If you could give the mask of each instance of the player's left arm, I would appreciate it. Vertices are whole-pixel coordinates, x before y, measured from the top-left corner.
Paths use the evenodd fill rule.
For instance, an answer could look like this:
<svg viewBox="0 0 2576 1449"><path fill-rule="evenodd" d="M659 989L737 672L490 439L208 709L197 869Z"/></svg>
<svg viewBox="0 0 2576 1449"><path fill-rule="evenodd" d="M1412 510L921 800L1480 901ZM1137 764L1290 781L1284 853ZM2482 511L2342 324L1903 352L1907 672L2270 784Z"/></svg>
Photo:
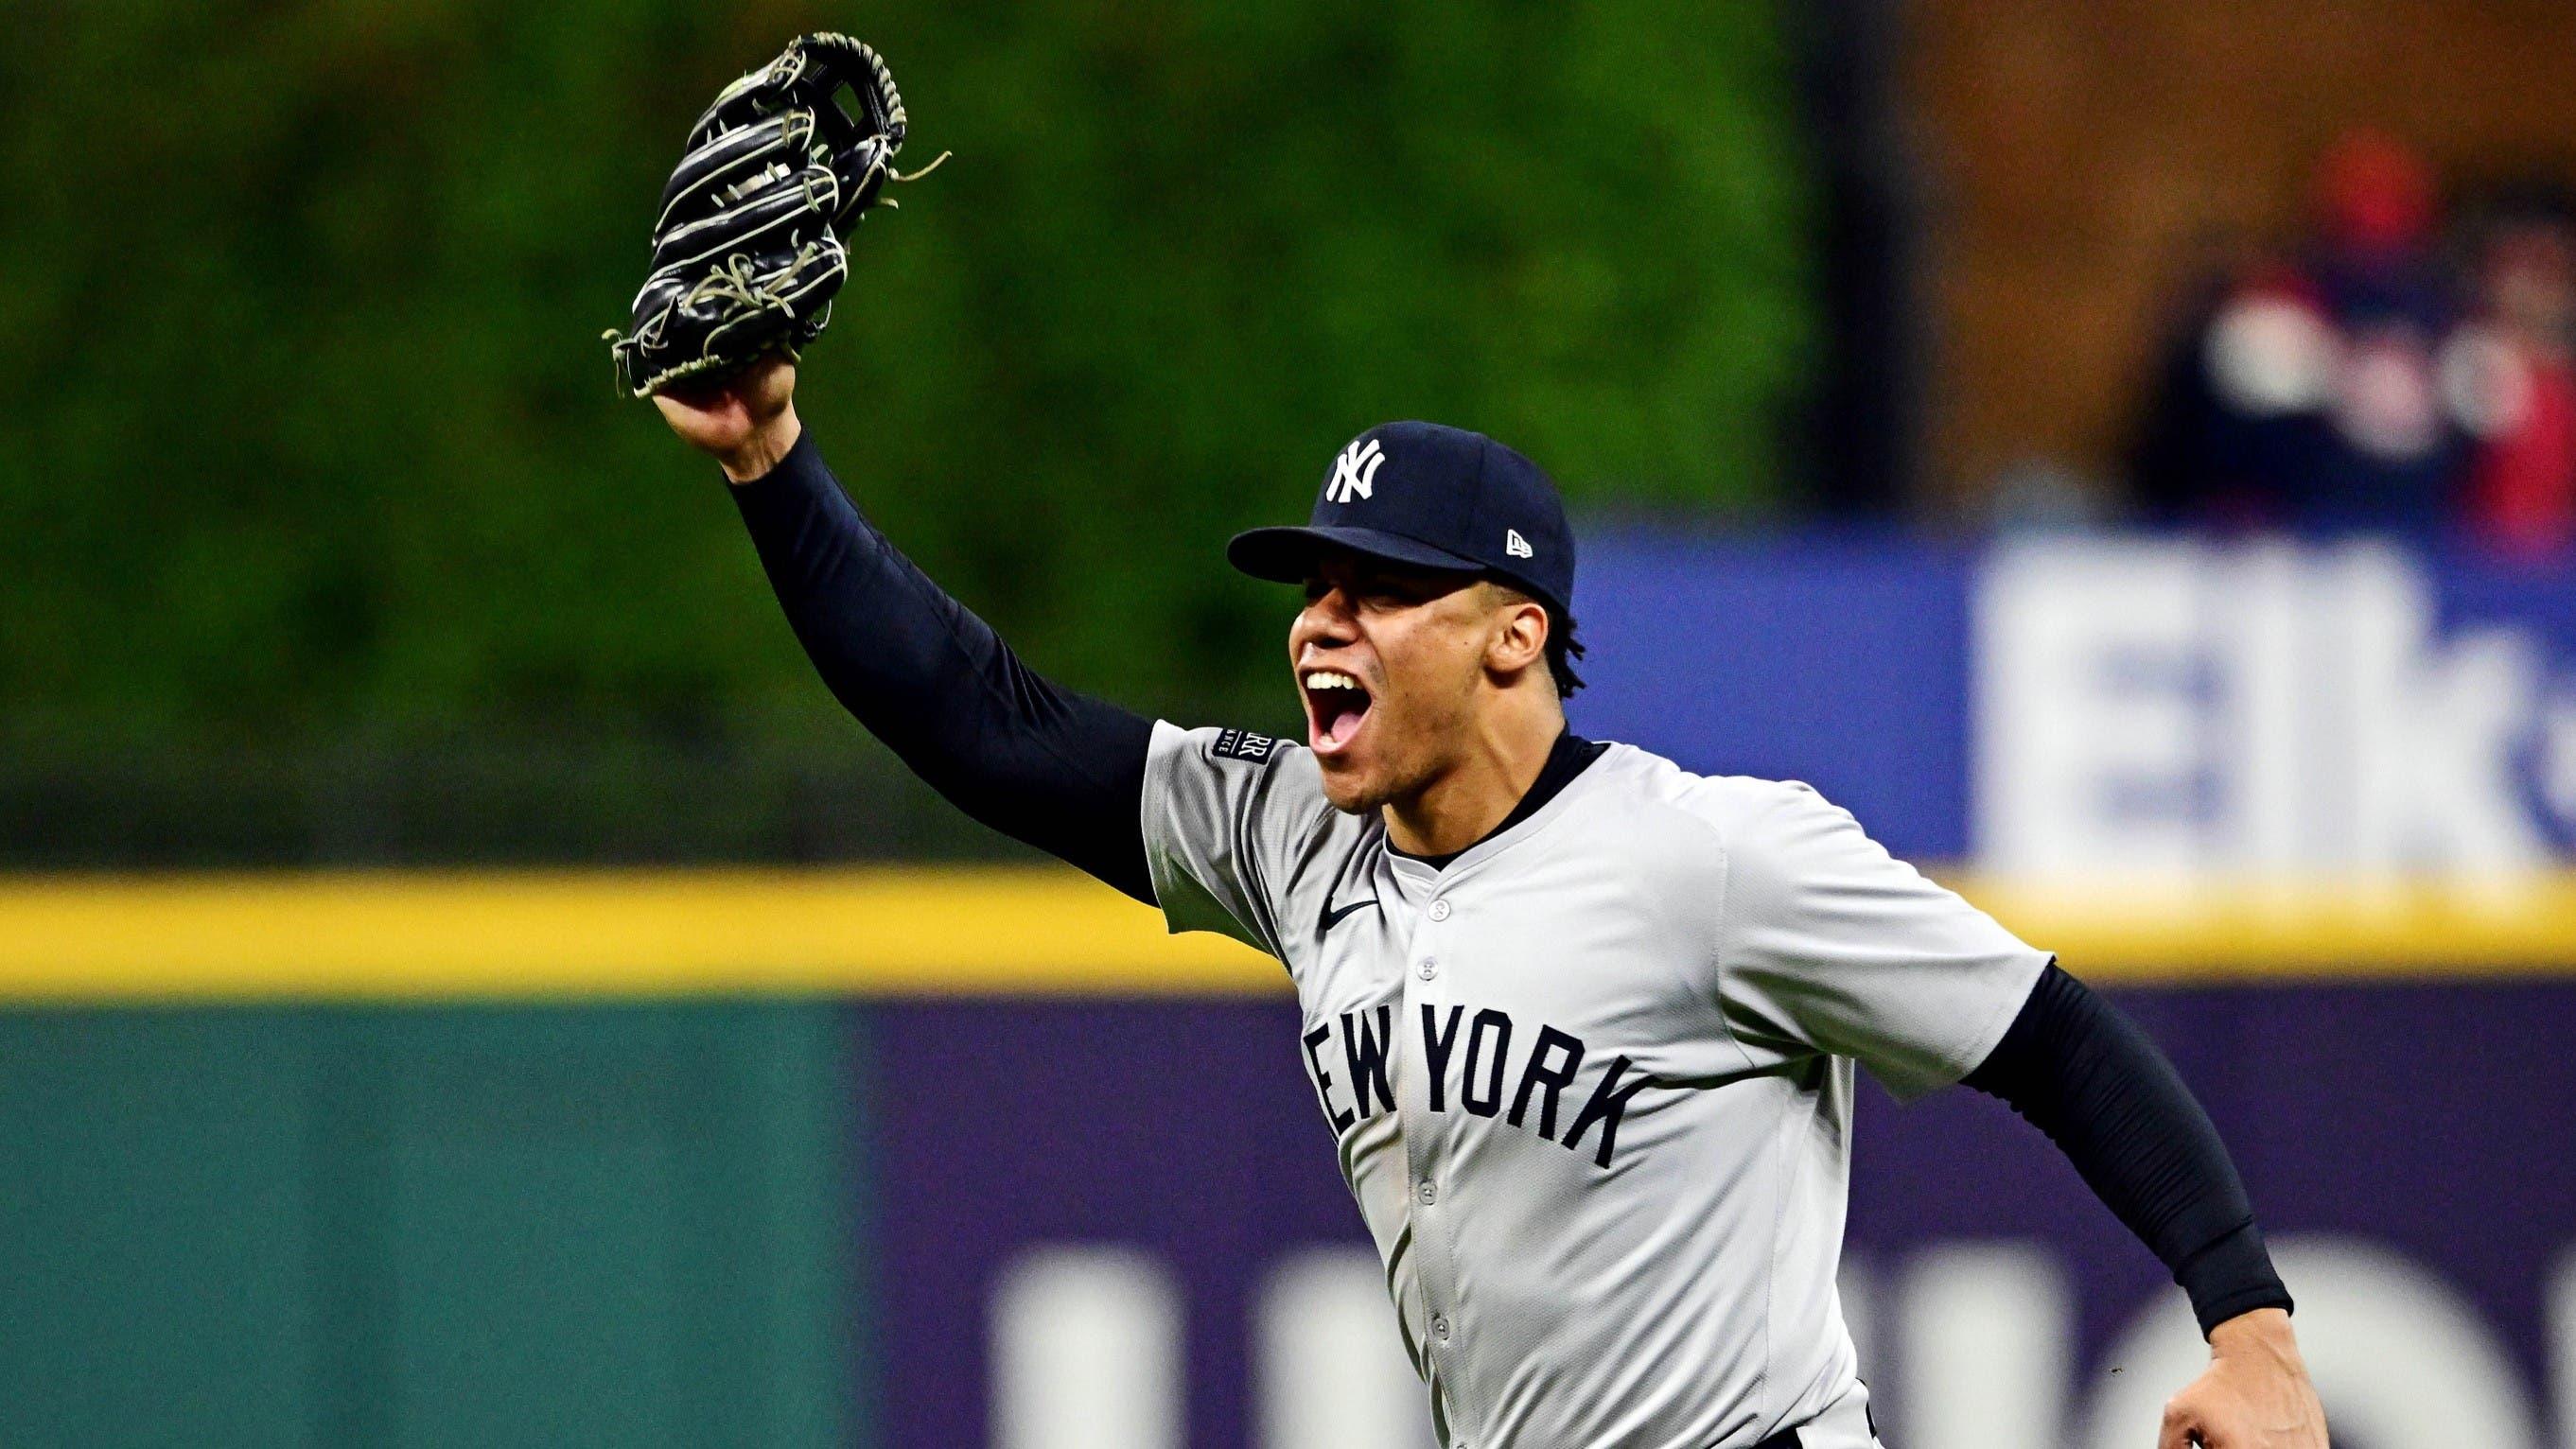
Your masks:
<svg viewBox="0 0 2576 1449"><path fill-rule="evenodd" d="M2270 1260L2243 1184L2212 1122L2168 1060L2133 1022L2060 967L2049 965L2005 1035L1964 1082L2005 1101L2052 1138L2099 1197L2164 1262L2188 1296L2213 1353L2210 1368L2167 1403L2158 1449L2326 1449L2324 1414L2298 1351L2290 1320L2291 1299Z"/></svg>
<svg viewBox="0 0 2576 1449"><path fill-rule="evenodd" d="M1779 1052L1819 1051L1857 1059L1902 1100L1963 1080L2005 1100L2054 1139L2098 1196L2158 1255L2188 1294L2214 1354L2210 1371L2171 1401L2160 1449L2325 1449L2323 1418L2289 1330L2290 1297L2273 1269L2242 1182L2215 1129L2171 1065L2136 1025L1991 917L1887 853L1851 817L1804 785L1710 781L1695 801L1723 838L1717 943L1718 995L1739 1041Z"/></svg>

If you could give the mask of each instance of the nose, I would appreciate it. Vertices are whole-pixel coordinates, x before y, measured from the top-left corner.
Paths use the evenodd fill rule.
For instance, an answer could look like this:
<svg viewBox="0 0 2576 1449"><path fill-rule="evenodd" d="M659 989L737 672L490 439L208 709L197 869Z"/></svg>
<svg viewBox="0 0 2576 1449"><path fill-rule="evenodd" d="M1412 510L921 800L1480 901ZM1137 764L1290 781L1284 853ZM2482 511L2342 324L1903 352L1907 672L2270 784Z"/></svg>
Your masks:
<svg viewBox="0 0 2576 1449"><path fill-rule="evenodd" d="M1348 595L1340 587L1333 587L1306 602L1292 624L1290 639L1292 658L1308 648L1329 649L1356 642L1355 615Z"/></svg>

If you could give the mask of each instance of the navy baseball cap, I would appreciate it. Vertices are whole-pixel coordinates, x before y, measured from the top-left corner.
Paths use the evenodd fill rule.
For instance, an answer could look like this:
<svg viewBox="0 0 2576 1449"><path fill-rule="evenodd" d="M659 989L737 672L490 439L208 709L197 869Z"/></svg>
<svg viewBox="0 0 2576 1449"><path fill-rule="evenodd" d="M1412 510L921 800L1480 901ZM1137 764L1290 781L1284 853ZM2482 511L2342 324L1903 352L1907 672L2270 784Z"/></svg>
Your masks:
<svg viewBox="0 0 2576 1449"><path fill-rule="evenodd" d="M1576 561L1573 539L1555 485L1529 458L1478 433L1428 422L1402 421L1371 428L1342 449L1324 479L1307 525L1257 528L1238 534L1228 544L1227 557L1236 568L1259 579L1295 583L1308 579L1319 555L1336 548L1416 567L1470 571L1498 576L1552 606L1560 617L1569 613Z"/></svg>

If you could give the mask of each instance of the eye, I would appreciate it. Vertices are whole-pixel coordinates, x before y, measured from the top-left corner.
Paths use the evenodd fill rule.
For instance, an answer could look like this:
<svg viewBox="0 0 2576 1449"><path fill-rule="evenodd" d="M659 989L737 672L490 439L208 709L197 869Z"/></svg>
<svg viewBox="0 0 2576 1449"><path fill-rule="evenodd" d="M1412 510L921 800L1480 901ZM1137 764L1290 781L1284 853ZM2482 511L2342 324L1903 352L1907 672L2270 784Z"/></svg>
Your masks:
<svg viewBox="0 0 2576 1449"><path fill-rule="evenodd" d="M1358 592L1370 603L1389 608L1409 608L1438 597L1444 590L1435 582L1415 576L1388 574L1362 580L1357 585Z"/></svg>

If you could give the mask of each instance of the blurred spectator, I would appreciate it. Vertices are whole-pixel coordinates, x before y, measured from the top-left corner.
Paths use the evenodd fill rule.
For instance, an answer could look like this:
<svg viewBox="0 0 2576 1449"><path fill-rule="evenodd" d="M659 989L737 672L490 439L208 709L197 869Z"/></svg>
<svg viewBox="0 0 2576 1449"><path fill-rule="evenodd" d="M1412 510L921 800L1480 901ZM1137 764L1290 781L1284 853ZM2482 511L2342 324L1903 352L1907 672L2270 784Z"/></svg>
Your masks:
<svg viewBox="0 0 2576 1449"><path fill-rule="evenodd" d="M2016 535L2094 532L2114 522L2118 492L2114 483L2050 457L2035 454L2015 461L1998 472L1986 496L1984 525L1993 532Z"/></svg>
<svg viewBox="0 0 2576 1449"><path fill-rule="evenodd" d="M2444 380L2459 409L2481 436L2466 498L2465 521L2471 536L2498 552L2521 557L2556 555L2576 544L2576 332L2576 231L2565 199L2532 196L2507 204L2484 229L2472 267L2478 308Z"/></svg>
<svg viewBox="0 0 2576 1449"><path fill-rule="evenodd" d="M2460 309L2436 245L2435 181L2421 157L2388 137L2354 132L2332 146L2318 166L2311 237L2290 256L2244 263L2207 290L2177 336L2161 375L2136 464L2142 500L2160 518L2224 527L2282 527L2305 533L2374 532L2432 535L2450 518L2470 443L2455 391L2443 388L2443 354L2458 338Z"/></svg>

